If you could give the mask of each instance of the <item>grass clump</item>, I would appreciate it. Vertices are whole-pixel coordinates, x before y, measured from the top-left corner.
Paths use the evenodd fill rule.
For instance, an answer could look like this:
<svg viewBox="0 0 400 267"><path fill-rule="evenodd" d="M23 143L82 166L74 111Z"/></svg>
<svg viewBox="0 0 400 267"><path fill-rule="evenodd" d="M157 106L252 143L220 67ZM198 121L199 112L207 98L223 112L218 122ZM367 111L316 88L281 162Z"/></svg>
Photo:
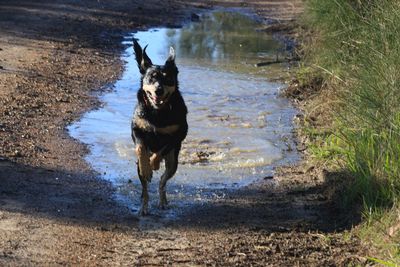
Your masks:
<svg viewBox="0 0 400 267"><path fill-rule="evenodd" d="M365 219L379 217L398 210L400 194L400 0L307 0L306 22L316 32L317 40L312 46L312 50L307 53L309 64L323 76L326 83L334 85L327 88L334 87L336 100L333 106L333 121L330 135L325 135L324 143L318 151L318 156L328 155L336 160L337 164L350 173L354 181L346 194L351 201L363 200ZM397 250L392 250L390 257L398 259L400 254ZM398 222L399 217L395 216L391 223ZM368 226L375 225L368 222ZM332 109L332 105L326 108Z"/></svg>

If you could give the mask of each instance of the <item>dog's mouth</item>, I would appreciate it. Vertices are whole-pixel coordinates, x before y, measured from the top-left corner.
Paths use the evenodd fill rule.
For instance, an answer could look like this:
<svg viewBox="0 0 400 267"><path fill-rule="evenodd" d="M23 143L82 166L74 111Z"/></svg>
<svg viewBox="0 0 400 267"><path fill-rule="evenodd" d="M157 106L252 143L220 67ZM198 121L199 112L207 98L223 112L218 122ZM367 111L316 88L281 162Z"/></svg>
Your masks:
<svg viewBox="0 0 400 267"><path fill-rule="evenodd" d="M166 104L167 101L169 96L169 93L165 94L167 95L161 96L155 96L150 93L148 93L148 95L151 100L156 107L161 107L165 104Z"/></svg>

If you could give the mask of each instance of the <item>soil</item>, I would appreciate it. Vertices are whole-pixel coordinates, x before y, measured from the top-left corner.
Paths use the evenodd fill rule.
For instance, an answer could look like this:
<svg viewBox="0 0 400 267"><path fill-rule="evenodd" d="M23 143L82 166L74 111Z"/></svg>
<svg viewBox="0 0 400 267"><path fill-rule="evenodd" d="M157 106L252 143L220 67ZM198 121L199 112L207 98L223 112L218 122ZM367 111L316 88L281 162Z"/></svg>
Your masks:
<svg viewBox="0 0 400 267"><path fill-rule="evenodd" d="M122 35L127 32L157 26L177 26L194 17L193 13L219 6L252 8L275 27L268 26L266 31L292 31L291 24L302 11L302 0L272 1L203 1L153 0L149 1L123 0L64 0L14 1L0 0L0 265L45 265L158 266L162 265L181 266L332 266L365 263L365 248L348 232L350 219L334 204L339 174L329 175L321 167L309 166L305 160L296 166L289 166L279 169L276 175L235 191L223 192L227 196L188 208L179 219L170 221L155 217L140 218L122 203L117 202L113 196L114 189L97 175L83 159L89 148L69 137L65 127L81 116L87 110L101 105L96 97L99 91L110 89L112 84L121 75L123 64L120 59Z"/></svg>

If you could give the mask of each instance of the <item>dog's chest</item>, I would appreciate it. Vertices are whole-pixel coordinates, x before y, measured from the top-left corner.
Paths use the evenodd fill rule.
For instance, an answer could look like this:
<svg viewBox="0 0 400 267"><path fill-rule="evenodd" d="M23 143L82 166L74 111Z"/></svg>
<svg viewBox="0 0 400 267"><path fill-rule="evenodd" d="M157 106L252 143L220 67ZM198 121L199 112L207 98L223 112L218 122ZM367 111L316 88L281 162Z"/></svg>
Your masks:
<svg viewBox="0 0 400 267"><path fill-rule="evenodd" d="M162 126L170 125L178 122L177 119L178 118L173 109L169 107L166 107L169 109L164 112L159 112L159 114L154 116L155 123Z"/></svg>
<svg viewBox="0 0 400 267"><path fill-rule="evenodd" d="M175 111L171 106L168 106L161 110L147 110L144 115L144 118L157 127L164 127L173 124L177 123L177 115Z"/></svg>

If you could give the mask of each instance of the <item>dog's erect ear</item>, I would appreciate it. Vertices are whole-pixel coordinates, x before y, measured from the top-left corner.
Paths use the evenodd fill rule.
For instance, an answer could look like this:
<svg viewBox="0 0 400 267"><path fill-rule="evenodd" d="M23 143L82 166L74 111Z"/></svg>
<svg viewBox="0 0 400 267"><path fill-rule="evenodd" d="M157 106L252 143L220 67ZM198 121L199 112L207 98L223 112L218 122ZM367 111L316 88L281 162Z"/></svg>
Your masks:
<svg viewBox="0 0 400 267"><path fill-rule="evenodd" d="M139 70L141 74L144 74L148 68L152 65L152 63L146 52L147 45L145 46L143 50L142 49L138 42L134 39L133 41L135 54L136 60L138 64Z"/></svg>
<svg viewBox="0 0 400 267"><path fill-rule="evenodd" d="M170 47L169 55L166 61L166 65L173 64L174 66L175 62L175 51L173 47Z"/></svg>

